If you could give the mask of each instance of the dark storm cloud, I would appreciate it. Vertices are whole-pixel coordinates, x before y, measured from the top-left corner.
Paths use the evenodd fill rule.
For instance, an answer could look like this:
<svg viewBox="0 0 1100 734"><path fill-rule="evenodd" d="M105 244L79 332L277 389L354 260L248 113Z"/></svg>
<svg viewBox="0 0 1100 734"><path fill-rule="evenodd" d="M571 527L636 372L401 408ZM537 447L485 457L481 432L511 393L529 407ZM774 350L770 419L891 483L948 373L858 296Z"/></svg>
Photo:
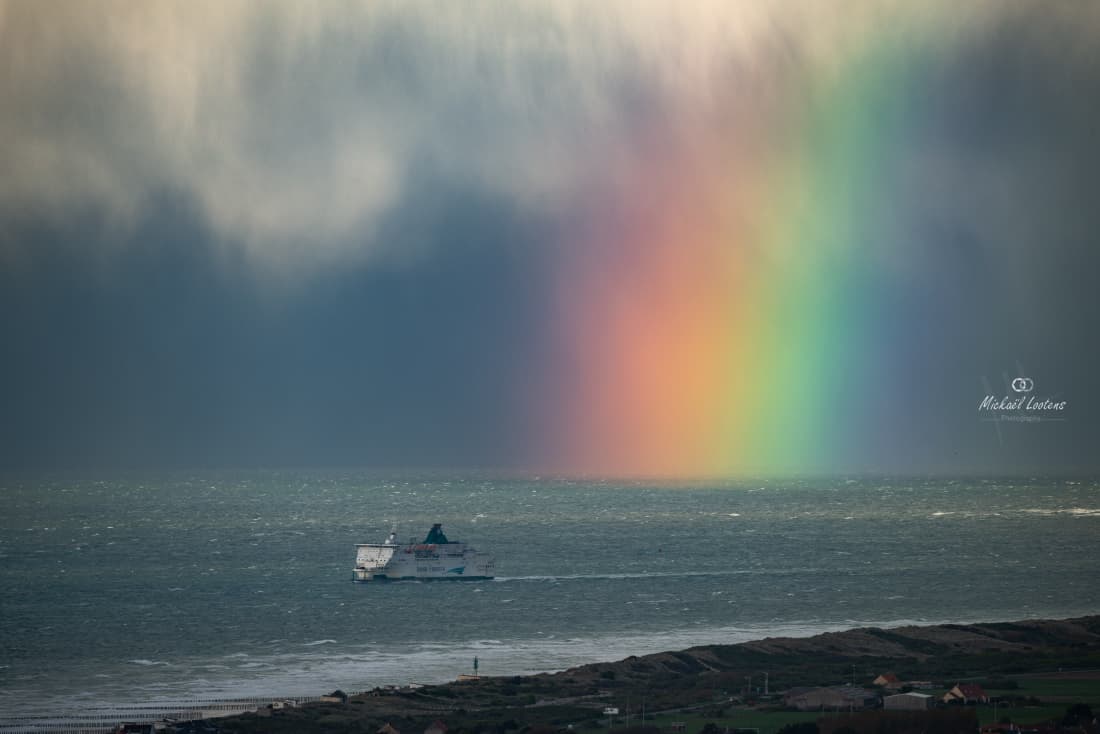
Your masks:
<svg viewBox="0 0 1100 734"><path fill-rule="evenodd" d="M881 396L882 444L876 452L885 465L920 471L945 467L978 471L1093 471L1096 467L1093 447L1100 443L1100 343L1095 337L1100 311L1095 275L1100 269L1100 211L1093 202L1100 187L1100 148L1092 131L1100 128L1100 55L1094 42L1096 26L1068 27L1065 20L1032 9L1007 15L974 41L927 60L911 102L922 129L895 195L905 203L886 236L891 256L903 260L897 268L881 263L884 286L878 302L904 318L882 325L880 339L893 346L894 391ZM1021 372L1035 379L1038 394L1056 396L1069 402L1064 423L995 425L974 422L975 398L987 393L1012 394L1008 383Z"/></svg>
<svg viewBox="0 0 1100 734"><path fill-rule="evenodd" d="M3 468L256 466L263 465L500 466L522 462L525 361L532 355L530 325L539 319L538 248L515 248L514 238L532 239L530 228L498 201L436 185L413 205L393 212L382 230L411 247L446 230L448 243L431 257L389 261L331 272L274 300L246 268L230 268L212 247L193 209L163 198L148 221L135 230L134 255L106 263L95 261L94 247L75 253L60 234L39 229L35 257L0 277L0 325L7 341L0 402L5 406Z"/></svg>

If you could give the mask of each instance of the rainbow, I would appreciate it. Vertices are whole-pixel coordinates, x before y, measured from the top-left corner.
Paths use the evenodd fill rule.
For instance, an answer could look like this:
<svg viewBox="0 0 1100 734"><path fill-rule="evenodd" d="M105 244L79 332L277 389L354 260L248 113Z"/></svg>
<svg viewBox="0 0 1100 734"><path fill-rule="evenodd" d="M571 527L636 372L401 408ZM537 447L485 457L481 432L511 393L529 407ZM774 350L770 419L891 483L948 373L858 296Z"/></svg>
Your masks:
<svg viewBox="0 0 1100 734"><path fill-rule="evenodd" d="M632 149L643 152L616 167L580 237L560 247L548 330L553 346L534 387L543 398L538 408L542 465L571 474L657 477L832 472L874 467L866 461L887 430L880 407L902 376L892 322L915 318L890 298L890 242L904 218L905 173L931 123L929 113L920 107L923 59L914 57L914 45L886 39L867 45L821 83L800 85L783 99L731 100L730 104L767 105L766 114L732 115L735 132L697 124L672 112L638 132Z"/></svg>

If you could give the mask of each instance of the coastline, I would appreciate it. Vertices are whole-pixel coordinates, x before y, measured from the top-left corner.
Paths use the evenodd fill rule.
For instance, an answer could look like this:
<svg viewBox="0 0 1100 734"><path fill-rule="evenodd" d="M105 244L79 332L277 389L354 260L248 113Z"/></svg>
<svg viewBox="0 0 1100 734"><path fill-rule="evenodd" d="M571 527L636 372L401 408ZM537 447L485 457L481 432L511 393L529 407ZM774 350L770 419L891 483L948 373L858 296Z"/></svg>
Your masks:
<svg viewBox="0 0 1100 734"><path fill-rule="evenodd" d="M572 719L588 721L608 707L626 709L643 701L653 711L708 704L719 698L745 703L764 694L750 680L767 672L767 696L802 686L825 686L845 683L869 685L875 674L890 671L947 686L957 680L1057 673L1072 670L1100 670L1100 615L1064 619L1046 619L971 624L909 625L889 628L861 627L803 637L770 637L726 645L710 644L523 676L487 676L418 687L381 687L348 698L347 702L314 704L228 718L218 723L225 732L338 730L381 726L387 723L420 731L440 716L461 722L498 720L553 726Z"/></svg>
<svg viewBox="0 0 1100 734"><path fill-rule="evenodd" d="M390 684L336 698L326 697L330 691L318 690L309 696L256 696L218 701L182 701L175 707L135 704L124 708L132 715L127 719L89 708L33 717L17 716L1 722L3 731L109 731L108 722L188 720L226 732L359 730L395 722L417 732L436 719L521 721L550 725L554 722L590 720L610 703L625 710L642 702L652 711L705 707L723 694L734 705L743 704L752 694L774 696L795 687L869 683L871 675L889 671L946 685L955 680L1090 670L1100 679L1100 614L1075 618L881 627L860 626L802 636L769 636L728 644L705 644L524 675L467 676L419 685ZM177 731L195 731L198 724L180 724ZM760 688L766 672L767 690Z"/></svg>

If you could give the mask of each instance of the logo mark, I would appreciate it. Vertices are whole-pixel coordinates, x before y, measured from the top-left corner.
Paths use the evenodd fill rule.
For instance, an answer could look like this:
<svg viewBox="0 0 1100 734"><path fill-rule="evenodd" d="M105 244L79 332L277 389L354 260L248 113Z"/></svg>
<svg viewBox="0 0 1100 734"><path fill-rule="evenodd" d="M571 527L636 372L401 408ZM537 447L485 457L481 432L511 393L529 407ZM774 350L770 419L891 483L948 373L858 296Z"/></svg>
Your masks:
<svg viewBox="0 0 1100 734"><path fill-rule="evenodd" d="M1034 383L1031 378L1023 377L1017 377L1012 380L1011 386L1014 391L1018 393L1026 393L1031 392L1034 388Z"/></svg>

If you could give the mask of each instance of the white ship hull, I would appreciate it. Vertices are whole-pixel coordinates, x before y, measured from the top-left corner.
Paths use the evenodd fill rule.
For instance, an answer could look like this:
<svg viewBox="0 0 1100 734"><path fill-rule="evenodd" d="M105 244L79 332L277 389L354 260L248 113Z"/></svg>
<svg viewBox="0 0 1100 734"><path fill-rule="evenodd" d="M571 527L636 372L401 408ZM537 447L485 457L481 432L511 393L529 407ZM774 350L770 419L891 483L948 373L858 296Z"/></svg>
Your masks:
<svg viewBox="0 0 1100 734"><path fill-rule="evenodd" d="M495 571L495 561L491 555L477 550L464 543L447 541L437 524L426 540L442 540L442 542L411 543L401 544L395 542L393 533L385 544L358 544L353 577L355 581L368 581L414 579L492 579Z"/></svg>

